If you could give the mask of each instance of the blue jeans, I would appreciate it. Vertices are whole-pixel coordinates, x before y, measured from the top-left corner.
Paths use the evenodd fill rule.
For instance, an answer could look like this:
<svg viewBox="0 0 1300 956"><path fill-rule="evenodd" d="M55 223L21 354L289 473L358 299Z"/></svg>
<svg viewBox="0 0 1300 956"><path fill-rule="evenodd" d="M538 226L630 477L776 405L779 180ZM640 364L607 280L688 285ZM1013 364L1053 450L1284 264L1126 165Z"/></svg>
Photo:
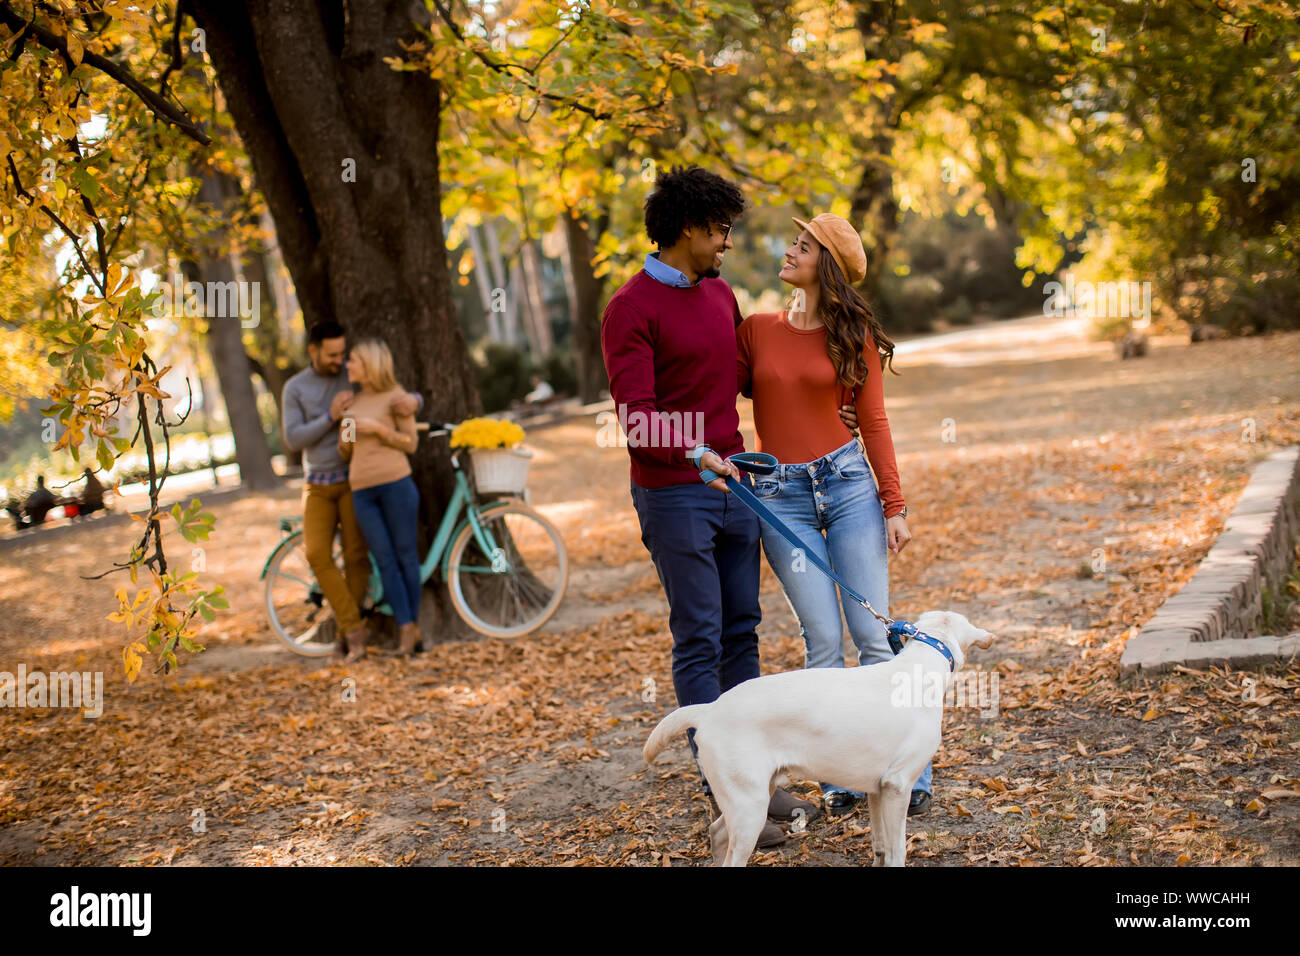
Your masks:
<svg viewBox="0 0 1300 956"><path fill-rule="evenodd" d="M398 626L415 622L418 616L421 582L417 535L419 516L419 492L410 475L392 482L352 491L354 511L365 540L379 567L385 599L391 608Z"/></svg>
<svg viewBox="0 0 1300 956"><path fill-rule="evenodd" d="M812 463L782 464L773 475L756 477L754 492L784 523L882 614L888 615L888 562L884 515L875 479L856 439ZM839 596L836 585L765 522L761 522L761 541L769 563L779 579L799 624L806 648L806 667L844 667L841 605L861 666L893 660L884 625L850 598ZM913 788L931 793L932 766L927 765ZM821 784L824 792L845 789Z"/></svg>
<svg viewBox="0 0 1300 956"><path fill-rule="evenodd" d="M712 702L733 686L760 675L757 628L762 616L759 601L759 519L732 495L698 483L655 488L631 485L631 494L642 532L641 539L651 556L670 605L669 626L673 637L672 674L678 706ZM697 753L692 729L687 735L693 754Z"/></svg>

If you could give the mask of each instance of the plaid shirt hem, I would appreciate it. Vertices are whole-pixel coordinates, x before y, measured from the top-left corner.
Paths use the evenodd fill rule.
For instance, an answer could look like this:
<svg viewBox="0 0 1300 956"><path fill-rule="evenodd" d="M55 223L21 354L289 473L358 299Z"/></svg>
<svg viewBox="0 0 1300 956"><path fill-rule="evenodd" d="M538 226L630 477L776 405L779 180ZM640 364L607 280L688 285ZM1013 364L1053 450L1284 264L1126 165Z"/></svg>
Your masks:
<svg viewBox="0 0 1300 956"><path fill-rule="evenodd" d="M343 471L325 472L306 472L305 477L306 483L318 485L330 485L342 483L348 481L348 470Z"/></svg>

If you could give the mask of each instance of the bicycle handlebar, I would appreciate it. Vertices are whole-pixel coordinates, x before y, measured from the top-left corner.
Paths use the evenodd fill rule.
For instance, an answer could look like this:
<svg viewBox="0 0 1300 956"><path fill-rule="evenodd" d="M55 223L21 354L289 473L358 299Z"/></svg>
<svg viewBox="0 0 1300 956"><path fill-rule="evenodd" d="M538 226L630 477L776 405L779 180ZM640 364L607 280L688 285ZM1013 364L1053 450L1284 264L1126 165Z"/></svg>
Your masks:
<svg viewBox="0 0 1300 956"><path fill-rule="evenodd" d="M416 430L428 432L429 437L436 437L449 435L456 425L452 423L444 423L436 422L432 423L424 422L418 422Z"/></svg>

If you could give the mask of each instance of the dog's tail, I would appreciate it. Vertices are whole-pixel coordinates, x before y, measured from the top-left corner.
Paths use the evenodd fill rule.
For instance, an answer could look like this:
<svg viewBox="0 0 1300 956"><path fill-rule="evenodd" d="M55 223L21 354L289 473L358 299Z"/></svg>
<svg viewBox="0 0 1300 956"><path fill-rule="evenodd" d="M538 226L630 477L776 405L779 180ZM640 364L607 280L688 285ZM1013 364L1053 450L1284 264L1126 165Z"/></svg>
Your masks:
<svg viewBox="0 0 1300 956"><path fill-rule="evenodd" d="M643 749L643 756L646 763L651 764L672 738L690 728L698 728L700 720L712 705L708 702L679 708L668 715L654 728Z"/></svg>

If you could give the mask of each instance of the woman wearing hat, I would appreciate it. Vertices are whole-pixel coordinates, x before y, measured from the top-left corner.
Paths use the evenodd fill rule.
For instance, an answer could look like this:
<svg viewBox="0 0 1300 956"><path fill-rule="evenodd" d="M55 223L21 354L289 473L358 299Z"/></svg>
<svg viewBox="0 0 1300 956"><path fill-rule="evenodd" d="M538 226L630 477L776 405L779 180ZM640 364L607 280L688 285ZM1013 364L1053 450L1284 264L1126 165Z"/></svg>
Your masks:
<svg viewBox="0 0 1300 956"><path fill-rule="evenodd" d="M895 347L854 285L865 276L866 258L861 238L849 221L823 213L809 222L793 219L802 231L786 252L779 278L796 288L788 310L750 315L737 330L739 390L752 400L759 450L770 453L783 463L773 475L755 478L754 494L883 614L888 614L888 550L898 554L911 538L883 398L883 371ZM762 546L801 626L808 667L844 667L841 605L862 666L893 659L884 625L850 598L842 601L832 580L807 568L807 560L766 523L761 524ZM822 783L828 813L850 808L863 794ZM931 769L928 765L913 789L908 815L925 812L930 803ZM837 414L844 404L856 408L862 444Z"/></svg>

